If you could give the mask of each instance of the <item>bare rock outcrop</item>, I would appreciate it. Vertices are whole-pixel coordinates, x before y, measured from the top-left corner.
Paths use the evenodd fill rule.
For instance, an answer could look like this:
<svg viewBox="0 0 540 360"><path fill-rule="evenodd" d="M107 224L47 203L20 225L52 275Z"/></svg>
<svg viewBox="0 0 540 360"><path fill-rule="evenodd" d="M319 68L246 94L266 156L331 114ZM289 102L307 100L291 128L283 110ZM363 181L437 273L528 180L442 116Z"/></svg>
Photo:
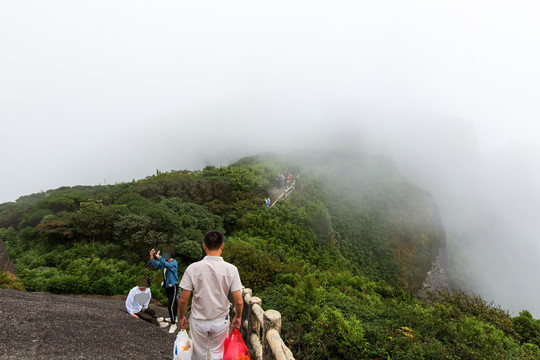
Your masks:
<svg viewBox="0 0 540 360"><path fill-rule="evenodd" d="M15 274L15 269L13 263L12 263L6 248L1 238L0 239L0 271L6 271Z"/></svg>
<svg viewBox="0 0 540 360"><path fill-rule="evenodd" d="M448 276L447 269L447 258L445 246L439 249L439 254L433 263L430 271L428 271L426 278L421 287L417 292L417 296L422 299L427 299L429 292L436 293L445 290L451 291L451 287Z"/></svg>
<svg viewBox="0 0 540 360"><path fill-rule="evenodd" d="M100 297L66 296L40 292L30 292L7 289L0 289L0 360L71 359L101 359L106 360L129 359L133 360L162 359L171 359L175 335L169 334L167 328L160 328L141 320L135 319L126 312L124 300ZM167 316L167 309L160 307L155 307L159 316Z"/></svg>
<svg viewBox="0 0 540 360"><path fill-rule="evenodd" d="M437 258L433 261L431 269L427 273L426 278L420 288L417 292L417 296L422 299L427 299L428 292L439 292L445 290L451 291L451 287L448 276L447 269L448 259L447 261L446 244L446 233L441 216L435 203L432 198L426 196L424 199L426 205L431 209L433 216L433 222L437 228L437 236L440 242L440 246Z"/></svg>

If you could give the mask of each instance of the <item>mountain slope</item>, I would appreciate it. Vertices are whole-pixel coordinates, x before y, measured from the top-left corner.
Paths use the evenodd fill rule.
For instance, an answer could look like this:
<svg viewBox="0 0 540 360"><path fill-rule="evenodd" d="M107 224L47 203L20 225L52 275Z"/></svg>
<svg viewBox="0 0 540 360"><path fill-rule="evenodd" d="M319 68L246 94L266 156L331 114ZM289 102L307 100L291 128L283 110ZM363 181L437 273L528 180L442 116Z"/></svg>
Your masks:
<svg viewBox="0 0 540 360"><path fill-rule="evenodd" d="M196 171L159 172L142 180L109 186L64 188L26 197L15 203L0 204L0 234L16 267L16 273L27 290L75 294L125 294L142 274L152 277L152 293L159 301L166 302L159 286L161 274L144 266L149 249L172 246L177 250L180 271L202 257L202 236L209 228L226 231L227 240L223 257L238 267L243 284L263 299L263 307L276 309L282 313L282 337L298 359L377 359L390 357L400 359L532 359L540 357L540 324L525 311L514 319L505 311L476 297L460 292L443 294L426 302L418 301L414 295L444 242L444 229L430 195L402 177L388 158L342 150L326 152L312 150L278 155L265 154L242 159L226 167L209 167ZM293 194L271 208L263 206L264 197L271 191L278 171L299 175Z"/></svg>

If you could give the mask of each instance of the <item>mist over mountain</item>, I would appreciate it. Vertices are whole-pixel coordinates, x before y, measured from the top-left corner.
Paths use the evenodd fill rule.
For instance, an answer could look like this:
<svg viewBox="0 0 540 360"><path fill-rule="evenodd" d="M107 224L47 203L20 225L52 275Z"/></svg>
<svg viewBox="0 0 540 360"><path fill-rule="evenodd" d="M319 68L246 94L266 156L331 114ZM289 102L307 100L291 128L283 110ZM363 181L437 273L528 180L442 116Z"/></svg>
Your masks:
<svg viewBox="0 0 540 360"><path fill-rule="evenodd" d="M426 118L419 117L413 120L387 122L386 131L371 132L369 128L364 128L369 150L388 154L406 176L430 192L440 209L447 232L452 279L456 285L475 292L516 313L523 309L528 309L538 316L540 309L535 299L540 295L540 290L534 286L536 275L540 270L537 260L540 253L540 245L536 224L540 216L539 158L536 148L525 143L508 144L494 149L481 149L478 133L472 122L456 119L444 119L434 115Z"/></svg>

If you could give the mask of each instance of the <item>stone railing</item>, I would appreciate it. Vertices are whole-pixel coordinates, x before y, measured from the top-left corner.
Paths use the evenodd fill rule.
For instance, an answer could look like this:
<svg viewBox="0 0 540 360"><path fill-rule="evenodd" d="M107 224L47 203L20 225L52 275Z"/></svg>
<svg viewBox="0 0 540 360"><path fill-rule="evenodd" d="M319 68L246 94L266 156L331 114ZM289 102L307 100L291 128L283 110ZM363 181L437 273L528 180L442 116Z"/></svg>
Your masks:
<svg viewBox="0 0 540 360"><path fill-rule="evenodd" d="M270 206L271 207L272 207L279 201L284 199L290 195L294 189L295 187L296 180L294 180L291 184L291 185L286 188L277 198Z"/></svg>
<svg viewBox="0 0 540 360"><path fill-rule="evenodd" d="M293 354L284 343L280 336L281 326L281 315L278 311L272 310L264 311L261 306L262 301L260 298L252 296L252 289L243 288L242 293L244 304L242 318L241 334L245 342L248 347L253 360L294 360Z"/></svg>

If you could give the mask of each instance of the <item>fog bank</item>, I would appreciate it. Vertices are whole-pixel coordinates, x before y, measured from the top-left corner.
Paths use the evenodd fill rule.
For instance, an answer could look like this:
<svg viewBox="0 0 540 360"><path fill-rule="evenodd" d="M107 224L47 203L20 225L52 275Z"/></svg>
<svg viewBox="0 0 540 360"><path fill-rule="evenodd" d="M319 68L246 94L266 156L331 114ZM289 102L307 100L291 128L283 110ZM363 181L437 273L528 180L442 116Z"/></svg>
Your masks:
<svg viewBox="0 0 540 360"><path fill-rule="evenodd" d="M394 132L380 133L378 137L367 142L369 150L382 152L393 158L405 175L432 194L441 212L446 229L452 276L458 286L478 294L516 315L523 309L531 311L536 317L540 317L540 307L535 299L540 295L540 291L536 285L536 278L539 271L540 241L537 225L540 214L540 161L538 147L524 143L510 143L493 150L481 150L479 146L479 135L472 123L457 119L440 119L434 113L431 117L407 122L407 128L415 131L405 131L401 126Z"/></svg>

